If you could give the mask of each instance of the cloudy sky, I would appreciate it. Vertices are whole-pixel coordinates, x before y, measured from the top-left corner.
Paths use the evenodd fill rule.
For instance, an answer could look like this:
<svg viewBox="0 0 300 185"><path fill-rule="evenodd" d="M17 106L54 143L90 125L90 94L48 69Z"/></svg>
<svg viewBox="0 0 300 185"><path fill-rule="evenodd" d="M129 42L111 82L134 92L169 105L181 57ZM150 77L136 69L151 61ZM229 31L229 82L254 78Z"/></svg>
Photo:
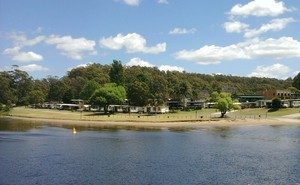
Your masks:
<svg viewBox="0 0 300 185"><path fill-rule="evenodd" d="M104 64L111 64L114 59L122 61L124 65L131 66L135 65L157 67L161 70L175 70L196 73L267 77L283 79L295 76L300 70L300 0L155 0L50 0L0 0L0 70L10 70L12 65L17 65L35 78L42 78L50 75L62 77L70 69L93 62Z"/></svg>

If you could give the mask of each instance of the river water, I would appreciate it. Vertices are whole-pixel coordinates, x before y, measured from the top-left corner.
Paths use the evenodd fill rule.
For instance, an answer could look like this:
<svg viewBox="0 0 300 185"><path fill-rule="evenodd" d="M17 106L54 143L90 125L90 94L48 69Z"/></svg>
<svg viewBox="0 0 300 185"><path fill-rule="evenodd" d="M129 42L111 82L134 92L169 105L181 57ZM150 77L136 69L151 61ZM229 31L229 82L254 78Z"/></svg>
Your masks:
<svg viewBox="0 0 300 185"><path fill-rule="evenodd" d="M0 123L0 184L81 184L135 184L139 185L146 184L173 184L285 184L300 185L300 126L254 126L211 128L204 127L197 129L183 131L179 130L159 130L104 128L78 128L76 134L72 133L72 128L66 127L57 127L32 122L14 121L2 119Z"/></svg>

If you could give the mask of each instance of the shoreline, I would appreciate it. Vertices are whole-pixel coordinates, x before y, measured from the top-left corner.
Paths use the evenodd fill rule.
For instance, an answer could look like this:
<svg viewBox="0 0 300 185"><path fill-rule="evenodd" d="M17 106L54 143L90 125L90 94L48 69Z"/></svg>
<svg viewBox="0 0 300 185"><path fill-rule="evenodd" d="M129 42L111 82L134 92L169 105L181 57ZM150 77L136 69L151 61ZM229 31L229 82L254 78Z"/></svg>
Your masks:
<svg viewBox="0 0 300 185"><path fill-rule="evenodd" d="M132 127L155 128L185 128L210 127L220 127L227 126L231 127L244 126L257 126L261 125L278 126L300 126L300 120L297 119L281 117L253 119L232 119L216 120L194 121L190 120L184 121L172 121L168 122L164 121L146 122L140 121L142 122L128 121L105 121L87 120L65 119L41 118L32 117L10 116L3 116L3 118L30 121L43 123L56 126L71 126L76 127L74 126L93 127Z"/></svg>

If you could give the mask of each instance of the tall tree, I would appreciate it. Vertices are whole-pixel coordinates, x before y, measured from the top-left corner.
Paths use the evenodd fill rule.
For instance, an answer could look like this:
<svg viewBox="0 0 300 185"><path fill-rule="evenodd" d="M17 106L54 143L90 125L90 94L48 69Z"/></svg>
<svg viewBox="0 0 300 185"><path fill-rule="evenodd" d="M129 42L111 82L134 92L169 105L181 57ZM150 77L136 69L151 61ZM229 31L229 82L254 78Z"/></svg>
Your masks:
<svg viewBox="0 0 300 185"><path fill-rule="evenodd" d="M14 94L15 89L11 88L12 80L10 76L7 72L0 72L0 103L5 104L7 104L7 101L10 100L11 102L15 102L16 100L16 96Z"/></svg>
<svg viewBox="0 0 300 185"><path fill-rule="evenodd" d="M113 61L112 66L109 73L111 83L116 83L118 85L124 85L124 73L123 66L121 62L122 61L114 60Z"/></svg>
<svg viewBox="0 0 300 185"><path fill-rule="evenodd" d="M179 93L181 101L182 101L183 107L187 107L187 105L186 98L190 97L192 93L192 89L191 85L188 81L184 81L180 83L179 88Z"/></svg>
<svg viewBox="0 0 300 185"><path fill-rule="evenodd" d="M63 97L69 88L68 88L67 84L65 84L63 80L61 80L57 77L51 77L51 76L47 78L49 85L48 101L54 101L61 102L63 99Z"/></svg>
<svg viewBox="0 0 300 185"><path fill-rule="evenodd" d="M35 90L31 91L28 95L28 100L30 104L40 104L44 103L45 99L45 96L43 92L39 90Z"/></svg>
<svg viewBox="0 0 300 185"><path fill-rule="evenodd" d="M123 104L125 100L126 96L126 92L124 87L122 86L118 86L117 84L113 83L109 83L107 84L95 91L89 100L92 105L97 105L95 106L103 107L106 114L108 111L108 106L114 104Z"/></svg>
<svg viewBox="0 0 300 185"><path fill-rule="evenodd" d="M149 88L147 84L144 82L136 81L132 83L131 83L128 88L128 96L127 96L129 100L130 105L143 106L147 105L149 101L150 95Z"/></svg>
<svg viewBox="0 0 300 185"><path fill-rule="evenodd" d="M89 100L89 99L93 94L96 90L100 88L100 86L96 81L92 80L90 81L88 81L84 86L82 89L82 91L80 93L80 98L84 100Z"/></svg>
<svg viewBox="0 0 300 185"><path fill-rule="evenodd" d="M32 90L33 84L32 77L28 75L28 73L24 71L17 69L7 72L10 74L12 81L12 83L11 88L15 89L16 98L16 102L18 105L22 105L26 99L27 94Z"/></svg>

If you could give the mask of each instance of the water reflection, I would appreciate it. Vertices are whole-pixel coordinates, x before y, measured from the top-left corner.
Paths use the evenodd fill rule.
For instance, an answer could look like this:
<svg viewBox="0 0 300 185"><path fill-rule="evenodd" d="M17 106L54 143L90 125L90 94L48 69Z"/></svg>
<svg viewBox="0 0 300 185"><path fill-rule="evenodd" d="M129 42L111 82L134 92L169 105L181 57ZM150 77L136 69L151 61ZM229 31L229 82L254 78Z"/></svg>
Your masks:
<svg viewBox="0 0 300 185"><path fill-rule="evenodd" d="M21 132L28 131L35 128L37 129L38 128L43 124L32 121L16 120L15 120L7 118L0 118L0 131L8 131Z"/></svg>
<svg viewBox="0 0 300 185"><path fill-rule="evenodd" d="M237 127L213 127L189 130L184 128L166 129L159 130L142 128L138 129L134 127L76 127L77 132L75 136L72 131L73 127L69 125L60 127L34 122L29 122L1 119L0 124L0 184L50 184L300 184L300 127L283 127L261 126Z"/></svg>

